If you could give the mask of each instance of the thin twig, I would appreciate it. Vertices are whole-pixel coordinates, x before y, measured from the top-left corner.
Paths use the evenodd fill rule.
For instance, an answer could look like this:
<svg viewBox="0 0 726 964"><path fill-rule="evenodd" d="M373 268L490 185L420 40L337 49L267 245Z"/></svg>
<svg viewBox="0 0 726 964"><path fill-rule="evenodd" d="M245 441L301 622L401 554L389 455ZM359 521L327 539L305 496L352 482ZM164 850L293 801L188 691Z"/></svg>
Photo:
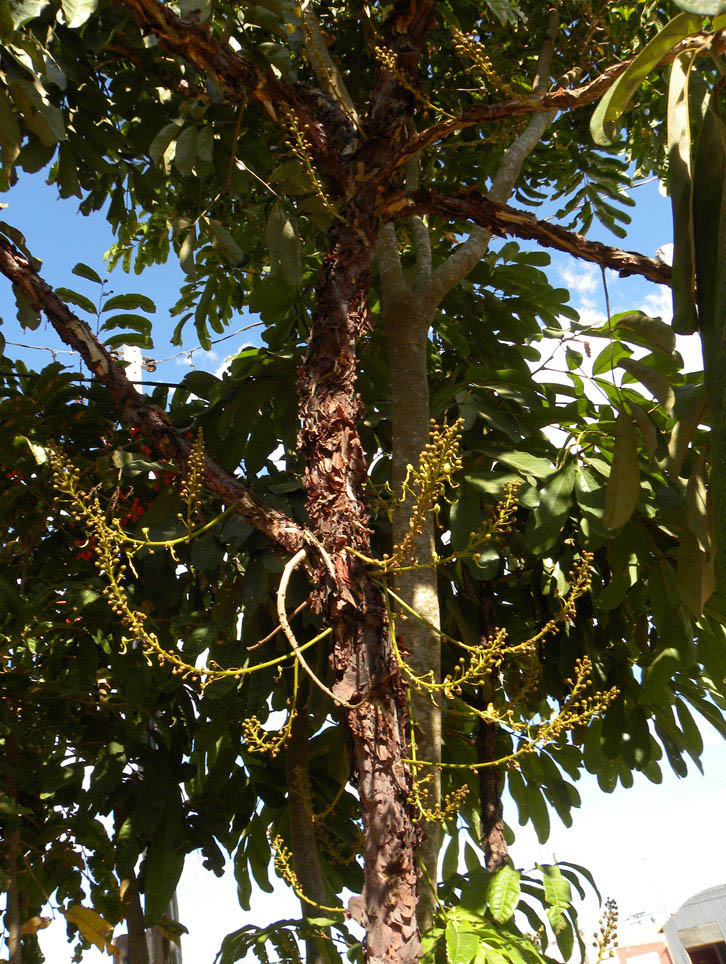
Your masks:
<svg viewBox="0 0 726 964"><path fill-rule="evenodd" d="M361 704L352 704L337 697L316 675L302 655L299 645L289 623L285 609L287 588L292 574L307 556L307 550L304 548L295 553L284 567L277 592L277 609L280 625L296 657L300 664L315 684L338 705L350 709L354 709Z"/></svg>

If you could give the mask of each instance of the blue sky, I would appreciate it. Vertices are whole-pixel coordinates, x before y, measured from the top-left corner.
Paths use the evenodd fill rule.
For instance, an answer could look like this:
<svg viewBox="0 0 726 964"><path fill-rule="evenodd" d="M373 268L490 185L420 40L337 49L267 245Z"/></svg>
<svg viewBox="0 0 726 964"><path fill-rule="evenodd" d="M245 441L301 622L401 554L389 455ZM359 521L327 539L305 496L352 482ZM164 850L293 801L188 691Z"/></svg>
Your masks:
<svg viewBox="0 0 726 964"><path fill-rule="evenodd" d="M54 188L45 185L42 173L25 177L2 199L10 206L0 213L0 218L24 232L30 251L44 262L40 273L52 286L73 288L96 300L98 287L73 275L71 268L81 260L106 277L104 254L115 240L102 213L84 217L77 212L77 198L59 199ZM160 362L155 373L145 378L177 382L191 366L215 372L229 354L240 349L244 343L260 343L255 331L244 332L213 347L212 353L197 349L190 355L169 344L175 321L168 315L184 275L173 256L167 265L147 268L142 275L125 274L119 266L109 277L110 289L116 293L137 292L150 296L158 305L154 320L154 349L142 353ZM659 246L671 240L669 203L658 193L657 183L651 182L633 191L638 207L631 209L633 220L627 240L621 241L596 224L589 237L653 256ZM57 359L77 365L46 321L34 332L24 332L16 321L14 300L9 284L0 278L0 314L6 341L36 346L24 349L10 343L5 354L38 369L53 357L38 347L57 349ZM553 250L550 274L555 285L570 287L574 307L581 311L584 322L601 317L604 305L599 269L595 265L582 263ZM640 307L656 315L668 310L669 292L640 278L620 279L609 272L609 286L613 312ZM191 322L185 330L184 350L195 349L198 340ZM230 333L250 323L250 318L240 315L229 328Z"/></svg>
<svg viewBox="0 0 726 964"><path fill-rule="evenodd" d="M520 829L513 853L516 864L525 868L557 858L586 864L594 873L604 894L619 900L622 918L640 911L672 911L695 891L726 880L726 850L723 831L723 802L726 789L726 745L706 728L705 777L694 770L685 781L668 774L658 787L639 777L633 790L603 794L588 775L580 783L583 805L570 831L553 821L553 835L544 847L538 845L530 828ZM29 249L43 260L42 276L54 286L67 286L92 295L91 286L70 274L74 263L82 260L104 275L104 253L114 240L102 215L84 218L76 213L77 200L60 201L39 175L24 178L4 199L10 205L0 216L25 233ZM185 961L202 964L212 961L223 935L245 923L257 923L299 913L296 899L281 885L272 896L256 894L253 911L245 915L237 904L235 883L230 873L220 881L202 869L198 856L190 857L179 891L181 918L191 932L184 945ZM179 352L168 343L174 325L168 314L183 274L173 260L166 267L149 269L141 276L126 275L118 268L110 278L114 292L138 291L156 300L155 349L145 353L159 360ZM591 237L654 256L656 249L670 240L670 207L653 182L634 190L637 206L631 210L634 224L623 243L594 228ZM552 281L570 287L573 303L587 322L603 319L604 303L599 269L553 251ZM653 314L669 317L669 292L639 279L621 279L608 275L613 312L640 307ZM0 278L0 312L7 341L64 350L51 328L44 323L34 332L22 332L17 323L10 285ZM216 346L211 355L197 350L192 357L196 367L216 371L226 356L254 337L250 331ZM41 941L49 960L63 964L70 959L61 922L41 934ZM152 378L177 382L189 368L188 357L182 354L161 364ZM37 369L51 359L48 352L9 345L6 352ZM679 342L691 368L699 367L699 345L694 338ZM590 905L584 918L594 927L597 910ZM89 962L108 960L93 950L83 959ZM187 349L197 346L193 328L189 327ZM231 325L231 331L250 322L242 316ZM510 808L509 819L516 825L514 808ZM57 355L66 363L71 356Z"/></svg>

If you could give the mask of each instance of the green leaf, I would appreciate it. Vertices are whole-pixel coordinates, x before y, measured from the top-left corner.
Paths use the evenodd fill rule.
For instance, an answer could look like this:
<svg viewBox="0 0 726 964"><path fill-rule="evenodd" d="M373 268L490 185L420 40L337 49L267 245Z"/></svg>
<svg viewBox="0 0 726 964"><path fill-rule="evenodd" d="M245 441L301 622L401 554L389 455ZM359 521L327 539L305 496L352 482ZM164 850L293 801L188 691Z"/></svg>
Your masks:
<svg viewBox="0 0 726 964"><path fill-rule="evenodd" d="M9 6L13 27L17 29L33 19L39 16L48 5L49 0L17 0L17 2L7 5Z"/></svg>
<svg viewBox="0 0 726 964"><path fill-rule="evenodd" d="M95 316L97 312L97 307L88 297L65 287L56 288L56 294L65 301L74 305L90 315Z"/></svg>
<svg viewBox="0 0 726 964"><path fill-rule="evenodd" d="M708 407L705 395L699 394L689 405L685 412L673 427L668 446L667 470L672 479L677 479L680 475L681 470L689 444Z"/></svg>
<svg viewBox="0 0 726 964"><path fill-rule="evenodd" d="M581 865L567 861L560 861L559 864L560 867L568 868L578 875L585 878L596 894L599 903L602 903L602 897L591 872L586 868Z"/></svg>
<svg viewBox="0 0 726 964"><path fill-rule="evenodd" d="M100 330L109 330L116 328L131 329L147 335L151 334L152 325L149 319L143 316L131 313L121 313L104 320Z"/></svg>
<svg viewBox="0 0 726 964"><path fill-rule="evenodd" d="M447 880L455 875L458 869L459 853L459 835L458 833L451 836L445 850L442 865L442 871L443 879Z"/></svg>
<svg viewBox="0 0 726 964"><path fill-rule="evenodd" d="M197 157L197 138L198 134L196 126L191 125L185 127L178 136L176 144L176 149L174 157L174 163L176 167L182 175L188 176L192 173L193 167Z"/></svg>
<svg viewBox="0 0 726 964"><path fill-rule="evenodd" d="M164 126L153 139L149 147L149 155L153 163L157 165L166 154L167 150L172 142L179 136L181 129L181 122L174 121Z"/></svg>
<svg viewBox="0 0 726 964"><path fill-rule="evenodd" d="M492 878L489 890L489 906L492 916L497 923L503 924L512 917L519 901L521 888L520 883L521 873L507 864L498 870Z"/></svg>
<svg viewBox="0 0 726 964"><path fill-rule="evenodd" d="M629 520L635 508L640 492L640 475L638 463L638 455L635 432L631 418L626 413L620 413L615 424L615 439L613 460L606 493L605 510L603 520L606 527L610 529L619 528Z"/></svg>
<svg viewBox="0 0 726 964"><path fill-rule="evenodd" d="M266 229L266 235L270 258L270 278L280 275L287 284L293 287L298 287L301 282L301 247L294 221L288 217L283 203L278 200L273 205L269 213Z"/></svg>
<svg viewBox="0 0 726 964"><path fill-rule="evenodd" d="M611 320L617 335L625 340L657 349L670 355L675 351L676 341L673 329L658 318L652 318L638 311L613 316ZM629 333L636 337L628 338Z"/></svg>
<svg viewBox="0 0 726 964"><path fill-rule="evenodd" d="M194 259L194 253L196 245L196 230L192 226L185 235L179 250L179 261L183 271L192 278L196 273L196 267Z"/></svg>
<svg viewBox="0 0 726 964"><path fill-rule="evenodd" d="M24 436L16 436L14 440L15 445L22 443L26 444L38 465L42 465L48 463L48 452L45 447Z"/></svg>
<svg viewBox="0 0 726 964"><path fill-rule="evenodd" d="M643 48L624 72L614 83L598 104L591 121L591 132L594 142L601 146L609 146L617 139L620 117L627 109L636 93L645 79L678 42L701 29L701 20L684 12L673 19Z"/></svg>
<svg viewBox="0 0 726 964"><path fill-rule="evenodd" d="M95 270L89 266L79 261L72 269L73 274L97 284L103 284L103 280Z"/></svg>
<svg viewBox="0 0 726 964"><path fill-rule="evenodd" d="M525 16L516 0L486 0L486 4L495 16L503 23L515 24L517 20Z"/></svg>
<svg viewBox="0 0 726 964"><path fill-rule="evenodd" d="M195 326L201 347L206 351L211 350L211 341L207 325L207 318L214 290L214 278L210 275L206 283L199 301L195 310Z"/></svg>
<svg viewBox="0 0 726 964"><path fill-rule="evenodd" d="M704 449L694 465L686 489L686 521L688 526L695 535L700 549L707 554L713 550L712 525L706 476L707 450Z"/></svg>
<svg viewBox="0 0 726 964"><path fill-rule="evenodd" d="M16 315L19 322L24 330L35 330L40 324L41 318L40 313L17 285L13 284L12 288L15 297L17 310Z"/></svg>
<svg viewBox="0 0 726 964"><path fill-rule="evenodd" d="M705 479L705 467L707 454L705 450L694 465L686 490L686 523L682 532L678 558L678 587L680 596L693 616L701 616L704 605L716 588L714 567L713 522Z"/></svg>
<svg viewBox="0 0 726 964"><path fill-rule="evenodd" d="M0 232L12 241L22 252L28 259L31 265L36 271L40 269L42 261L34 257L28 248L24 234L16 228L4 221L0 220Z"/></svg>
<svg viewBox="0 0 726 964"><path fill-rule="evenodd" d="M572 902L572 895L570 885L556 865L542 865L540 868L543 874L545 897L546 902L555 909L558 914L563 914Z"/></svg>
<svg viewBox="0 0 726 964"><path fill-rule="evenodd" d="M634 403L629 402L628 407L635 420L643 438L644 446L651 464L655 456L658 440L658 431L653 420L647 412L640 406Z"/></svg>
<svg viewBox="0 0 726 964"><path fill-rule="evenodd" d="M213 159L213 150L214 146L213 129L211 125L206 125L201 128L198 133L197 144L197 157L204 162L211 162Z"/></svg>
<svg viewBox="0 0 726 964"><path fill-rule="evenodd" d="M45 147L54 147L58 142L66 139L65 125L63 115L57 107L49 102L44 92L38 83L22 79L12 79L9 85L10 94L23 115L26 125L39 139Z"/></svg>
<svg viewBox="0 0 726 964"><path fill-rule="evenodd" d="M726 323L726 130L719 113L718 94L716 90L711 96L702 124L694 169L694 187L693 200L698 312L704 359L706 391L712 422L711 479L717 545L726 546L726 345L723 340ZM725 553L721 552L716 557L717 575L724 571Z"/></svg>
<svg viewBox="0 0 726 964"><path fill-rule="evenodd" d="M620 358L617 363L617 367L623 368L626 372L642 383L661 404L668 414L672 411L675 400L675 395L672 387L667 377L643 362L632 358Z"/></svg>
<svg viewBox="0 0 726 964"><path fill-rule="evenodd" d="M128 293L114 296L104 301L102 310L104 314L110 311L121 309L139 309L149 313L156 313L156 304L148 297L140 294L132 293Z"/></svg>
<svg viewBox="0 0 726 964"><path fill-rule="evenodd" d="M668 148L668 184L671 197L674 235L674 253L672 271L673 315L673 327L679 334L691 334L697 330L698 323L695 299L695 250L692 204L691 142L688 91L690 72L696 55L695 51L690 51L676 58L671 68L668 93L667 124Z"/></svg>
<svg viewBox="0 0 726 964"><path fill-rule="evenodd" d="M565 915L561 913L554 907L547 907L546 913L555 935L556 942L564 960L567 961L571 956L574 944L574 930L572 924Z"/></svg>
<svg viewBox="0 0 726 964"><path fill-rule="evenodd" d="M678 650L670 646L662 646L644 672L641 685L640 698L643 704L647 706L661 701L665 693L667 685L680 662Z"/></svg>
<svg viewBox="0 0 726 964"><path fill-rule="evenodd" d="M127 331L112 336L104 340L104 344L109 347L132 346L137 346L143 348L153 348L153 342L148 334L136 333L132 333Z"/></svg>
<svg viewBox="0 0 726 964"><path fill-rule="evenodd" d="M546 478L554 472L554 467L552 463L544 459L529 454L525 452L497 452L492 454L496 459L504 464L509 466L521 474L527 476L531 476L535 478Z"/></svg>
<svg viewBox="0 0 726 964"><path fill-rule="evenodd" d="M210 235L210 239L213 245L235 264L239 264L244 260L245 256L243 251L237 243L231 233L219 222L214 219L208 219L204 218L204 223L209 230Z"/></svg>
<svg viewBox="0 0 726 964"><path fill-rule="evenodd" d="M473 960L478 948L479 941L477 935L467 926L467 922L458 920L452 915L448 921L445 931L447 958L448 964L469 964Z"/></svg>
<svg viewBox="0 0 726 964"><path fill-rule="evenodd" d="M150 841L146 856L144 881L145 901L144 921L147 926L155 924L164 916L180 879L184 863L184 830L183 807L178 787L171 787L166 806L159 825Z"/></svg>
<svg viewBox="0 0 726 964"><path fill-rule="evenodd" d="M83 25L95 11L98 4L98 0L62 0L62 8L68 27L75 29Z"/></svg>
<svg viewBox="0 0 726 964"><path fill-rule="evenodd" d="M533 552L539 555L547 551L554 545L569 514L573 496L576 462L570 457L562 467L551 476L541 491L540 504L530 516L531 522L528 526L528 540Z"/></svg>

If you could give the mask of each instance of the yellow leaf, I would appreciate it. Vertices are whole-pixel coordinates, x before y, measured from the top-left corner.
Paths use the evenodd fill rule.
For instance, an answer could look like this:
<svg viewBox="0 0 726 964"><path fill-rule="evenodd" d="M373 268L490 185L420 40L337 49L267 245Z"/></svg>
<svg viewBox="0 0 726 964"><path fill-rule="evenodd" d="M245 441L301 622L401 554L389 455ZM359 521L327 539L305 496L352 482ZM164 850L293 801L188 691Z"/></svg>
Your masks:
<svg viewBox="0 0 726 964"><path fill-rule="evenodd" d="M34 934L43 929L49 926L51 922L50 918L35 915L22 924L20 934L25 935Z"/></svg>
<svg viewBox="0 0 726 964"><path fill-rule="evenodd" d="M118 952L109 941L114 928L94 910L75 903L66 908L63 912L67 920L76 925L85 939L92 944L111 955L116 955Z"/></svg>

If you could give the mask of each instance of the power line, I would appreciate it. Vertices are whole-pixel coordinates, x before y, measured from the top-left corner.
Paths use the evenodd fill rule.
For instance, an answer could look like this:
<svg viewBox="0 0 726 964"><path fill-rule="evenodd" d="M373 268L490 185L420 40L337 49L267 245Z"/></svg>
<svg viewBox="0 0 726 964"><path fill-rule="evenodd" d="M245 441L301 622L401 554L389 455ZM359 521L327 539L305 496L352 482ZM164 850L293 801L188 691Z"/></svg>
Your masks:
<svg viewBox="0 0 726 964"><path fill-rule="evenodd" d="M144 380L140 381L128 380L130 384L135 385L176 388L183 387L183 383L176 383ZM29 378L38 377L38 374L33 372L28 373L0 370L0 377ZM103 383L98 379L90 376L74 375L70 375L73 380L85 382L96 382Z"/></svg>
<svg viewBox="0 0 726 964"><path fill-rule="evenodd" d="M77 355L77 352L71 349L60 349L11 341L6 341L5 344L30 350L45 351L51 353L54 357L61 354ZM204 349L200 343L190 349L183 349L173 354L160 359L144 358L143 361L150 361L157 365L182 357L191 357L195 352ZM216 345L247 331L263 326L264 322L260 321L242 327L232 332L211 341L209 345ZM143 384L162 385L166 383L148 381ZM141 384L137 382L133 384Z"/></svg>
<svg viewBox="0 0 726 964"><path fill-rule="evenodd" d="M176 383L160 381L139 380L141 381L128 380L130 384L135 385L159 387L178 388L180 387L188 389L193 394L193 390L183 383ZM286 374L276 374L263 375L251 374L245 377L251 380L257 380L295 378L295 373ZM12 371L0 370L0 377L25 378L40 377L34 372L24 373ZM102 380L94 377L71 374L71 378L77 381L103 384Z"/></svg>

